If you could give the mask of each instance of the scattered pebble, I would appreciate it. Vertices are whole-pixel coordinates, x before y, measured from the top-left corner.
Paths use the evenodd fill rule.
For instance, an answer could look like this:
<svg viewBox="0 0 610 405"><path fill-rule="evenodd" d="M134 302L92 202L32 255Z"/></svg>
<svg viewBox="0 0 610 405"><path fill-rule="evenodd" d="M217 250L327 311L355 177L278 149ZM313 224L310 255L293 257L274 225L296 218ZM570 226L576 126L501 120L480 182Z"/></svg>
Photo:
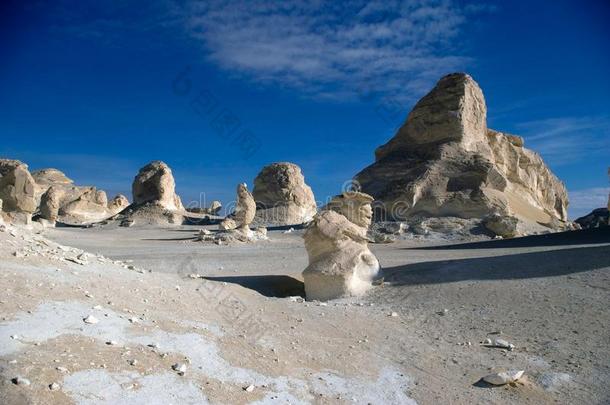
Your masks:
<svg viewBox="0 0 610 405"><path fill-rule="evenodd" d="M396 312L391 312L390 317L398 317L398 313Z"/></svg>
<svg viewBox="0 0 610 405"><path fill-rule="evenodd" d="M23 377L18 376L10 380L14 383L13 384L19 385L28 386L32 383L28 379Z"/></svg>
<svg viewBox="0 0 610 405"><path fill-rule="evenodd" d="M490 374L484 377L483 376L483 380L488 383L494 385L503 385L515 382L521 378L524 374L524 370L509 370L507 371Z"/></svg>
<svg viewBox="0 0 610 405"><path fill-rule="evenodd" d="M56 391L60 389L61 388L59 384L55 382L49 385L49 389L52 391Z"/></svg>
<svg viewBox="0 0 610 405"><path fill-rule="evenodd" d="M98 319L91 315L90 315L83 319L83 320L85 323L90 324L96 324L100 321Z"/></svg>
<svg viewBox="0 0 610 405"><path fill-rule="evenodd" d="M492 341L491 339L487 339L484 341L484 345L488 347L493 347L506 349L510 351L512 351L515 347L515 345L510 343L507 341L503 339L495 339Z"/></svg>
<svg viewBox="0 0 610 405"><path fill-rule="evenodd" d="M183 375L186 371L187 369L187 365L184 363L177 363L171 366L174 371L177 371L179 375Z"/></svg>
<svg viewBox="0 0 610 405"><path fill-rule="evenodd" d="M253 392L255 387L251 384L246 387L244 387L244 390L247 392Z"/></svg>

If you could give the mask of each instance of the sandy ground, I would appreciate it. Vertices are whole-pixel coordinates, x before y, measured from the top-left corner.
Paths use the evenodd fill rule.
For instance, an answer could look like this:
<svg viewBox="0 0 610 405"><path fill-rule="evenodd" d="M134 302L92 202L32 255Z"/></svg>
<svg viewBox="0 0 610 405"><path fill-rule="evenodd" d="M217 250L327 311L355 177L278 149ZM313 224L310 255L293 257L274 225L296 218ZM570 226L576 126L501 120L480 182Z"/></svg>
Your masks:
<svg viewBox="0 0 610 405"><path fill-rule="evenodd" d="M407 241L371 246L385 270L385 283L363 298L322 303L301 301L303 290L300 273L307 263L300 232L269 231L270 241L228 246L198 243L193 238L199 227L174 228L55 228L38 235L9 227L0 232L0 404L88 404L313 403L403 404L610 403L610 299L610 234L606 229L465 244ZM487 374L502 369L525 369L525 377L513 386L491 387L479 380ZM481 346L480 341L500 336L517 346L511 351ZM30 385L15 385L11 380L18 376L30 380ZM90 314L99 321L91 325L82 321ZM171 367L185 365L183 375Z"/></svg>

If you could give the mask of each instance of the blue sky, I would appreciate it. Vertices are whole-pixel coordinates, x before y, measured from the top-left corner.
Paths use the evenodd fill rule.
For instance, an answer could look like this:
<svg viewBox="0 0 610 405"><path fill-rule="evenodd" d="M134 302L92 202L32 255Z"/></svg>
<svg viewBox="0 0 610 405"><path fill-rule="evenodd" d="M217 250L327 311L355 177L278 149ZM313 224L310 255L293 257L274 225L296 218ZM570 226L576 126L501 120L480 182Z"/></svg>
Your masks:
<svg viewBox="0 0 610 405"><path fill-rule="evenodd" d="M130 197L131 182L139 167L154 159L164 160L173 168L178 191L186 203L201 199L231 201L237 182L251 183L262 166L275 161L291 161L299 164L320 202L337 193L353 175L373 161L373 149L389 140L414 104L442 75L455 71L468 71L483 88L488 106L488 123L491 128L524 136L527 146L537 151L569 188L572 218L605 204L608 192L607 170L610 165L610 25L610 4L606 1L548 1L474 2L441 0L346 2L289 1L175 2L170 0L92 2L88 1L4 2L0 11L0 156L22 159L33 169L56 166L79 184L95 185L111 194L121 192Z"/></svg>

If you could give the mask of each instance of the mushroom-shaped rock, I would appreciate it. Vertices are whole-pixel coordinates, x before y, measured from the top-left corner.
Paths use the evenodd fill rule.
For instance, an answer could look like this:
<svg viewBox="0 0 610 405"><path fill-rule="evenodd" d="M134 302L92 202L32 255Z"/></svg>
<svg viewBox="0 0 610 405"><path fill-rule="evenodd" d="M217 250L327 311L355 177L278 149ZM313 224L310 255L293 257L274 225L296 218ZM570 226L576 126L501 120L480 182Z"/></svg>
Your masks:
<svg viewBox="0 0 610 405"><path fill-rule="evenodd" d="M180 211L185 210L180 199L175 192L175 182L171 170L168 165L160 161L153 161L140 169L132 185L133 203L137 205L148 203L152 203L160 206L167 210L174 211Z"/></svg>
<svg viewBox="0 0 610 405"><path fill-rule="evenodd" d="M254 180L253 196L257 204L256 221L262 223L278 225L291 225L304 223L310 221L317 212L314 193L306 183L300 167L292 163L283 162L274 163L264 167Z"/></svg>
<svg viewBox="0 0 610 405"><path fill-rule="evenodd" d="M367 194L356 192L346 192L334 198L328 206L315 216L304 234L305 246L308 253L309 263L308 267L304 270L303 275L307 299L323 301L348 296L358 296L363 294L371 288L373 280L378 277L380 269L379 263L368 247L367 230L370 225L372 213L371 204L373 198Z"/></svg>

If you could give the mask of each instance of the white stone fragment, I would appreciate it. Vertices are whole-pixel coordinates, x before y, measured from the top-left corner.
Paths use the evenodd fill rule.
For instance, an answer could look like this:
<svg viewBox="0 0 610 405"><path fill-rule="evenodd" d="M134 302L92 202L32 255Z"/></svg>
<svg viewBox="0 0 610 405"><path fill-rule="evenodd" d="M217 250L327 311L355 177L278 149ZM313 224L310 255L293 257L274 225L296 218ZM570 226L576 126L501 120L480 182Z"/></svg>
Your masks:
<svg viewBox="0 0 610 405"><path fill-rule="evenodd" d="M521 378L524 374L524 370L509 370L507 371L490 374L484 377L483 376L483 380L488 383L494 385L503 385L515 382Z"/></svg>

